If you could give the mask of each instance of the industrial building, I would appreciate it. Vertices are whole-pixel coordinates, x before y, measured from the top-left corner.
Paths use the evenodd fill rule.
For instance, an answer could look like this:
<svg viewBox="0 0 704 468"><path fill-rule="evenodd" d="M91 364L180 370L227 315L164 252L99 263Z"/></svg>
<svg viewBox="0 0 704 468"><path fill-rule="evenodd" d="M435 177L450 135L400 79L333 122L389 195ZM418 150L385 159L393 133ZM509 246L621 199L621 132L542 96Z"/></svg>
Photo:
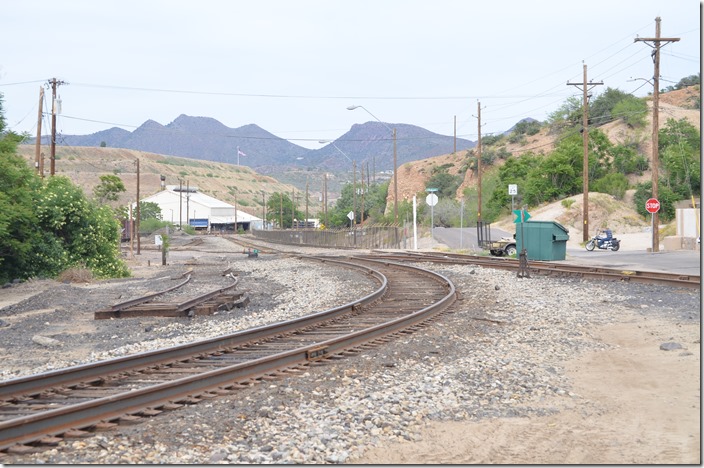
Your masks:
<svg viewBox="0 0 704 468"><path fill-rule="evenodd" d="M199 230L206 230L210 232L234 232L240 230L262 229L262 219L239 210L227 203L198 191L198 187L168 186L163 190L140 201L155 203L161 208L162 219L168 221L177 226L189 225Z"/></svg>

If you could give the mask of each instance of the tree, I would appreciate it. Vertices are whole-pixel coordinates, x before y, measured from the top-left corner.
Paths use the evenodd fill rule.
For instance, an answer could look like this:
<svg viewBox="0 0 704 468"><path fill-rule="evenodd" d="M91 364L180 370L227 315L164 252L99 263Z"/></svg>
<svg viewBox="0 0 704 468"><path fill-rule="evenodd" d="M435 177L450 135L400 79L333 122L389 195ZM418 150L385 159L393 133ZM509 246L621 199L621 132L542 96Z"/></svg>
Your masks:
<svg viewBox="0 0 704 468"><path fill-rule="evenodd" d="M454 198L458 188L463 179L461 175L453 175L448 172L448 168L443 166L433 168L431 177L429 179L426 183L426 188L434 188L438 189L437 195L440 197Z"/></svg>
<svg viewBox="0 0 704 468"><path fill-rule="evenodd" d="M620 101L633 96L618 89L607 87L605 91L597 96L589 105L588 112L590 123L599 126L615 120L619 116L614 115L614 108Z"/></svg>
<svg viewBox="0 0 704 468"><path fill-rule="evenodd" d="M646 118L648 111L647 105L645 101L632 96L628 96L616 104L613 108L613 115L618 118L619 118L631 128L640 127L644 127L646 124Z"/></svg>
<svg viewBox="0 0 704 468"><path fill-rule="evenodd" d="M549 114L547 122L552 132L559 132L566 128L572 128L582 124L583 117L582 100L574 96L570 96L554 113Z"/></svg>
<svg viewBox="0 0 704 468"><path fill-rule="evenodd" d="M160 206L157 203L140 201L140 221L152 219L163 220L162 213Z"/></svg>
<svg viewBox="0 0 704 468"><path fill-rule="evenodd" d="M688 198L693 195L701 192L701 159L700 155L701 147L700 132L685 119L678 120L668 119L665 126L659 133L659 148L662 170L661 175L662 182L682 198Z"/></svg>
<svg viewBox="0 0 704 468"><path fill-rule="evenodd" d="M293 217L299 220L302 220L304 216L299 210L296 210L294 215L294 207L291 198L285 193L276 192L271 194L267 202L267 221L274 223L275 225L279 225L280 221L284 224L283 225L278 227L286 229L293 227Z"/></svg>
<svg viewBox="0 0 704 468"><path fill-rule="evenodd" d="M117 201L119 198L119 194L126 191L125 185L119 177L115 175L100 175L100 182L94 189L94 194L100 203L105 203L105 201Z"/></svg>

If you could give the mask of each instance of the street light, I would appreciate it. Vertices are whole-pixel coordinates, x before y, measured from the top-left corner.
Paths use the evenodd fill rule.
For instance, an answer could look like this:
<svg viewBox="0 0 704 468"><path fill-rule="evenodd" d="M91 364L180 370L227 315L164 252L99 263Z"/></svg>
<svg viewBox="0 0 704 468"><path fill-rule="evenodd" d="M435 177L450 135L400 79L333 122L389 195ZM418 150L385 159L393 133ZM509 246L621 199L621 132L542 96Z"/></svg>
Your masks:
<svg viewBox="0 0 704 468"><path fill-rule="evenodd" d="M353 164L353 220L353 224L356 224L356 161L353 160L345 153L331 140L319 140L319 144L325 144L330 143Z"/></svg>
<svg viewBox="0 0 704 468"><path fill-rule="evenodd" d="M397 162L396 139L396 128L392 129L385 123L378 118L367 109L364 106L358 105L347 106L347 110L354 110L358 108L362 108L364 110L385 127L392 132L393 138L393 166L394 188L394 216L395 224L398 224L398 194L397 171Z"/></svg>

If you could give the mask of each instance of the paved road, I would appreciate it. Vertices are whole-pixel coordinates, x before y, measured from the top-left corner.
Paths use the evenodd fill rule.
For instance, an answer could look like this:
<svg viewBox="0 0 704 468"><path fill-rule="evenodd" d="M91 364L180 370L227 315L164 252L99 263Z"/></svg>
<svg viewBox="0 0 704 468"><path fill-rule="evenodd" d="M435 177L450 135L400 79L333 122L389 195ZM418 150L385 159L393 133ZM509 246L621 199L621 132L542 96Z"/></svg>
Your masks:
<svg viewBox="0 0 704 468"><path fill-rule="evenodd" d="M700 251L662 251L653 253L642 250L620 251L616 252L596 250L589 252L581 248L568 248L566 250L566 257L563 261L570 264L589 265L597 267L614 268L628 270L659 271L672 272L696 276L700 276L702 259ZM476 228L462 228L460 245L460 228L444 228L436 227L434 231L434 237L436 241L444 244L451 249L460 250L467 250L474 253L482 252L477 243ZM511 237L512 233L492 228L491 233L492 240L497 240L501 237Z"/></svg>

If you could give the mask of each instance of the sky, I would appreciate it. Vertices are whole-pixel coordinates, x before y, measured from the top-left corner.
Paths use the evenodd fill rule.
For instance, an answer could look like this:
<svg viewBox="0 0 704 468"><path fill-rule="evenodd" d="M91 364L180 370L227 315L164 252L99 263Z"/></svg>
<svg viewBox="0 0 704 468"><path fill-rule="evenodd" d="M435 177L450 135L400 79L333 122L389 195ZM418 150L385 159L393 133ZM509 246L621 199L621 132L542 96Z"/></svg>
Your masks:
<svg viewBox="0 0 704 468"><path fill-rule="evenodd" d="M150 119L166 126L180 115L211 117L231 128L253 124L305 148L322 148L320 141L338 139L354 125L372 121L417 125L438 134L456 136L476 141L481 127L482 136L505 131L524 118L545 119L571 96L582 98L582 84L585 64L588 81L604 83L592 88L595 96L612 87L639 97L652 93L652 44L633 39L656 37L656 17L661 17L661 37L681 39L661 47L661 89L700 71L702 2L691 0L594 0L579 4L562 0L198 0L4 0L0 17L0 88L7 125L15 131L36 134L40 88L53 78L64 82L58 89L62 111L57 117L57 133L83 136L116 126L131 131ZM50 133L51 92L47 88L42 134Z"/></svg>

